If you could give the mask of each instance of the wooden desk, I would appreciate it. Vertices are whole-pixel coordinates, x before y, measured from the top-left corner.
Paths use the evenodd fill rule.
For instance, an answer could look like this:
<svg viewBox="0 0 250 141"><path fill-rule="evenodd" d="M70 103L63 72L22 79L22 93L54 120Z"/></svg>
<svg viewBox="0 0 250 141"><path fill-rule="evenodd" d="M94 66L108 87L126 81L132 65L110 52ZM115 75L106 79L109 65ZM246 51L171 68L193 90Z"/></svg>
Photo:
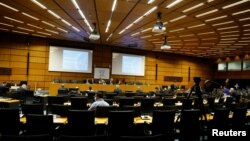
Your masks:
<svg viewBox="0 0 250 141"><path fill-rule="evenodd" d="M20 103L20 100L13 99L9 98L0 98L0 107L7 108L18 108Z"/></svg>
<svg viewBox="0 0 250 141"><path fill-rule="evenodd" d="M86 84L66 83L50 83L49 90L49 94L52 95L57 95L57 93L58 89L62 86L60 85L64 84L65 89L66 88L74 88L78 87L80 91L84 91L88 90L89 86L91 86L94 91L102 91L113 92L115 88L115 85L111 85L107 84L108 85L98 84ZM144 85L120 85L120 87L123 92L126 91L136 91L138 86L145 92L151 91L155 91L155 87L159 85L148 85L150 86Z"/></svg>

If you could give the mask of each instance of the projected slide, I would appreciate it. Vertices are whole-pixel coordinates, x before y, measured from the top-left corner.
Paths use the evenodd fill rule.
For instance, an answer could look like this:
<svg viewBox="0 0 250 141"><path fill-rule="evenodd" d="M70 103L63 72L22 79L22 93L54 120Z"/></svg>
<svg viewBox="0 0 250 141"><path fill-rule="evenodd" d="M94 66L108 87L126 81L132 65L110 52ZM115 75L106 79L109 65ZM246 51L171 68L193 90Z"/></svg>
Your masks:
<svg viewBox="0 0 250 141"><path fill-rule="evenodd" d="M62 47L52 46L50 46L49 59L49 71L55 71L70 72L74 72L91 73L92 71L92 50L79 49Z"/></svg>
<svg viewBox="0 0 250 141"><path fill-rule="evenodd" d="M63 69L67 69L71 68L69 69L79 70L83 70L87 71L88 67L88 53L86 52L73 51L67 50L63 50Z"/></svg>
<svg viewBox="0 0 250 141"><path fill-rule="evenodd" d="M128 54L118 53L112 53L112 74L125 75L140 76L144 76L145 60L145 56L137 55Z"/></svg>

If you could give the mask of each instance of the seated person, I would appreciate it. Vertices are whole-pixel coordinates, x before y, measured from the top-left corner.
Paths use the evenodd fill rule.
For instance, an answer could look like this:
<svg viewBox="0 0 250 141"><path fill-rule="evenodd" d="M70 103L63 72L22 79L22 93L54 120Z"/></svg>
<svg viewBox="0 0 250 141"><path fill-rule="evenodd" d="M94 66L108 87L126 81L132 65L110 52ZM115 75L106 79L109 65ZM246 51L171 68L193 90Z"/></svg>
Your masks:
<svg viewBox="0 0 250 141"><path fill-rule="evenodd" d="M136 92L138 94L143 93L142 89L138 86Z"/></svg>
<svg viewBox="0 0 250 141"><path fill-rule="evenodd" d="M119 87L119 85L116 85L114 90L114 94L115 93L119 94L122 93L122 91Z"/></svg>
<svg viewBox="0 0 250 141"><path fill-rule="evenodd" d="M95 102L93 102L88 110L96 110L97 107L106 107L110 105L105 101L104 102L103 95L104 94L98 93L97 93L95 97Z"/></svg>
<svg viewBox="0 0 250 141"><path fill-rule="evenodd" d="M87 91L88 92L94 92L94 91L90 85L89 88Z"/></svg>

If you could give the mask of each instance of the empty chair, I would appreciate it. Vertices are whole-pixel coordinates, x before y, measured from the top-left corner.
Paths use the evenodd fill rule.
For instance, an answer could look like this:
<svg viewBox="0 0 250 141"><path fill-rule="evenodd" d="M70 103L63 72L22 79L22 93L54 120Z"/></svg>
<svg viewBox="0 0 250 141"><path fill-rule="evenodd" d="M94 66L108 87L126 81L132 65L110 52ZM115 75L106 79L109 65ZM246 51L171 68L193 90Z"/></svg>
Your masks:
<svg viewBox="0 0 250 141"><path fill-rule="evenodd" d="M104 106L98 106L95 111L95 117L103 118L104 117L108 117L109 111L115 111L116 109L116 107L112 106L108 106L102 107Z"/></svg>
<svg viewBox="0 0 250 141"><path fill-rule="evenodd" d="M94 111L82 110L70 110L69 109L67 118L68 116L67 132L65 134L71 135L86 136L94 135L95 133L95 113Z"/></svg>
<svg viewBox="0 0 250 141"><path fill-rule="evenodd" d="M48 104L49 106L53 104L63 104L65 101L66 103L67 97L68 96L48 96Z"/></svg>
<svg viewBox="0 0 250 141"><path fill-rule="evenodd" d="M88 102L92 103L94 100L95 96L95 92L88 91L87 94Z"/></svg>
<svg viewBox="0 0 250 141"><path fill-rule="evenodd" d="M2 141L52 141L52 137L48 134L42 134L40 135L20 135L22 136L18 135L4 135L0 138L1 140Z"/></svg>
<svg viewBox="0 0 250 141"><path fill-rule="evenodd" d="M64 135L60 135L57 141L108 141L108 137L106 136L101 135L97 136L78 136Z"/></svg>
<svg viewBox="0 0 250 141"><path fill-rule="evenodd" d="M152 132L153 134L157 134L168 135L166 136L172 137L174 133L175 127L175 113L177 113L173 110L157 110L159 111L154 111L153 113L152 128Z"/></svg>
<svg viewBox="0 0 250 141"><path fill-rule="evenodd" d="M112 92L109 92L105 93L106 100L107 99L112 99L119 94L117 93Z"/></svg>
<svg viewBox="0 0 250 141"><path fill-rule="evenodd" d="M134 104L134 98L132 97L120 97L119 100L119 107L128 106L133 106Z"/></svg>
<svg viewBox="0 0 250 141"><path fill-rule="evenodd" d="M122 136L120 137L120 141L161 141L162 139L162 135L152 135L150 136Z"/></svg>
<svg viewBox="0 0 250 141"><path fill-rule="evenodd" d="M43 105L41 104L27 104L23 103L22 105L21 103L21 108L22 112L24 115L31 114L42 114L40 115L44 114L44 112Z"/></svg>
<svg viewBox="0 0 250 141"><path fill-rule="evenodd" d="M11 109L7 108L5 109L0 109L0 133L2 133L2 135L7 135L9 134L16 135L14 134L18 135L20 130L20 124L19 113L19 109Z"/></svg>
<svg viewBox="0 0 250 141"><path fill-rule="evenodd" d="M181 112L180 121L180 126L179 124L180 132L180 139L183 140L192 140L199 139L199 135L201 134L201 127L199 119L200 117L200 110L198 109L185 109Z"/></svg>
<svg viewBox="0 0 250 141"><path fill-rule="evenodd" d="M193 98L183 98L182 101L182 109L191 109L192 108Z"/></svg>
<svg viewBox="0 0 250 141"><path fill-rule="evenodd" d="M26 126L25 124L27 134L33 135L36 134L49 134L53 133L54 129L53 122L53 116L51 115L41 115L30 114L26 115Z"/></svg>
<svg viewBox="0 0 250 141"><path fill-rule="evenodd" d="M246 130L246 126L247 118L246 113L247 115L247 108L246 106L244 107L238 107L233 110L232 125L232 126L235 130L242 131Z"/></svg>
<svg viewBox="0 0 250 141"><path fill-rule="evenodd" d="M166 106L175 106L176 101L177 102L175 98L164 97L162 100L163 105Z"/></svg>
<svg viewBox="0 0 250 141"><path fill-rule="evenodd" d="M87 105L88 100L87 97L71 97L70 101L71 99L71 109L78 110L86 110L88 108Z"/></svg>
<svg viewBox="0 0 250 141"><path fill-rule="evenodd" d="M108 121L108 133L112 136L128 136L133 134L133 130L134 116L134 112L132 111L111 111L109 112Z"/></svg>
<svg viewBox="0 0 250 141"><path fill-rule="evenodd" d="M211 125L212 127L210 128L223 129L228 129L229 123L229 112L230 112L229 108L217 108L219 109L215 109L214 114L213 120L211 121Z"/></svg>
<svg viewBox="0 0 250 141"><path fill-rule="evenodd" d="M141 100L141 114L152 114L153 112L155 100L154 98L144 98L142 99Z"/></svg>
<svg viewBox="0 0 250 141"><path fill-rule="evenodd" d="M51 110L52 114L58 115L64 117L66 117L68 113L68 111L70 107L71 106L59 104L52 104L51 106Z"/></svg>

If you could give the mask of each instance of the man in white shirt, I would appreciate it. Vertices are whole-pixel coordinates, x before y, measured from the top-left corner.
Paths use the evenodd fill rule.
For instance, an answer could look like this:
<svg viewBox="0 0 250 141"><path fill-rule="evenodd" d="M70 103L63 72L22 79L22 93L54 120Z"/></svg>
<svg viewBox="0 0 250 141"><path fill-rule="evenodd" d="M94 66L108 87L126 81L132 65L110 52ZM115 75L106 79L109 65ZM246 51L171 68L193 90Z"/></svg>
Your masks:
<svg viewBox="0 0 250 141"><path fill-rule="evenodd" d="M110 105L105 101L104 102L103 95L104 94L99 93L96 94L96 98L95 102L93 102L88 110L96 110L97 107L106 107Z"/></svg>

